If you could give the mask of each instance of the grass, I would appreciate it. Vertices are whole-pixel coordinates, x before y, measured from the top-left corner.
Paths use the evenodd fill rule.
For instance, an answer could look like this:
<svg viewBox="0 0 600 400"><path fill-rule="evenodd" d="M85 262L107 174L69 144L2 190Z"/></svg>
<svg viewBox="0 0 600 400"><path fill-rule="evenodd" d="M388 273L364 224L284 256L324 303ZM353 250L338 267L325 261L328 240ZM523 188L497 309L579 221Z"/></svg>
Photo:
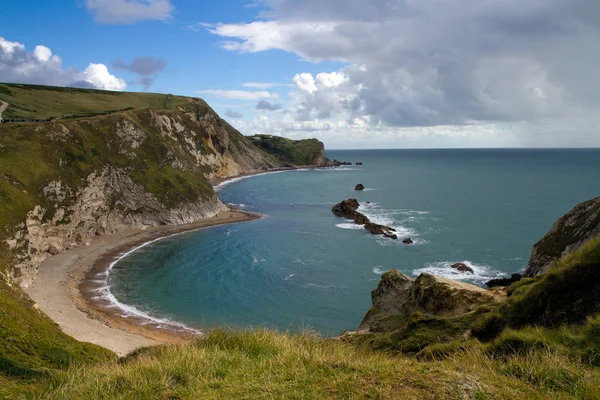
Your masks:
<svg viewBox="0 0 600 400"><path fill-rule="evenodd" d="M33 307L31 300L19 289L11 288L0 280L0 374L21 379L42 376L50 371L68 368L73 363L81 364L98 362L104 360L115 360L116 356L111 352L99 346L79 342L62 332L54 322Z"/></svg>
<svg viewBox="0 0 600 400"><path fill-rule="evenodd" d="M583 323L589 315L600 312L600 293L598 289L600 282L600 237L593 239L577 251L562 259L554 262L549 272L532 279L520 283L510 291L511 295L506 303L500 310L501 315L508 325L515 327L536 324L552 327L567 323Z"/></svg>
<svg viewBox="0 0 600 400"><path fill-rule="evenodd" d="M92 365L73 365L43 377L21 381L0 378L0 396L7 398L96 399L138 399L145 398L168 399L214 399L229 398L242 399L287 398L392 399L504 399L597 398L600 375L597 370L578 365L558 354L538 352L513 356L505 360L499 360L476 348L439 360L427 361L376 352L335 340L321 340L309 334L284 334L263 330L236 332L217 330L206 338L189 344L144 349L119 361L107 361Z"/></svg>
<svg viewBox="0 0 600 400"><path fill-rule="evenodd" d="M0 99L10 104L3 114L4 119L42 119L77 118L114 113L124 110L148 108L159 109L172 109L177 106L189 103L189 98L173 96L169 102L165 104L166 94L119 92L99 90L17 84L0 84Z"/></svg>

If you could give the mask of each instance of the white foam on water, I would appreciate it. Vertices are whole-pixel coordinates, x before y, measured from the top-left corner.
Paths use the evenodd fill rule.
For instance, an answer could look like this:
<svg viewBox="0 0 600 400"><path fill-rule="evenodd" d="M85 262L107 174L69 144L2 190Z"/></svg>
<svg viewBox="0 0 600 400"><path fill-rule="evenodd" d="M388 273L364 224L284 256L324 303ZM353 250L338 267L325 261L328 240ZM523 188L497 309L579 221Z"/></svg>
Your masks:
<svg viewBox="0 0 600 400"><path fill-rule="evenodd" d="M252 264L258 264L260 262L264 262L265 260L265 258L258 258L253 256L253 260Z"/></svg>
<svg viewBox="0 0 600 400"><path fill-rule="evenodd" d="M280 173L284 172L293 171L295 170L282 170L280 171L270 171L251 175L241 176L225 180L214 187L215 192L217 192L221 190L232 183L239 182L239 181L254 177L259 176L270 174Z"/></svg>
<svg viewBox="0 0 600 400"><path fill-rule="evenodd" d="M490 266L482 264L476 264L470 261L443 261L442 262L427 263L424 268L416 269L413 271L413 275L417 276L422 273L426 273L451 279L461 281L465 280L479 283L483 283L492 279L504 277L504 273L495 270ZM474 273L461 272L451 267L453 264L461 262L473 269Z"/></svg>
<svg viewBox="0 0 600 400"><path fill-rule="evenodd" d="M346 288L346 286L327 285L325 285L314 283L310 283L303 286L304 287L311 287L323 289L340 288Z"/></svg>
<svg viewBox="0 0 600 400"><path fill-rule="evenodd" d="M352 223L348 222L349 223L342 223L334 225L338 228L355 230L360 229L364 229L364 226L362 225L357 224L353 222Z"/></svg>
<svg viewBox="0 0 600 400"><path fill-rule="evenodd" d="M372 272L378 275L381 275L386 272L384 271L379 267L383 267L381 266L377 267L374 267L372 271L374 271Z"/></svg>
<svg viewBox="0 0 600 400"><path fill-rule="evenodd" d="M295 274L291 274L289 275L285 278L283 279L286 281L287 281L293 277L295 276Z"/></svg>
<svg viewBox="0 0 600 400"><path fill-rule="evenodd" d="M164 318L152 316L147 313L140 310L133 306L127 305L117 300L110 290L110 285L108 284L110 273L117 263L135 252L147 246L162 240L186 233L185 231L171 235L157 238L153 240L144 243L124 253L109 265L106 271L103 275L105 276L104 285L97 290L101 295L93 297L96 299L103 299L109 302L109 308L118 308L121 312L121 316L126 318L131 317L142 318L142 324L148 324L150 323L159 324L158 327L169 327L199 334L202 332L192 328L184 324Z"/></svg>

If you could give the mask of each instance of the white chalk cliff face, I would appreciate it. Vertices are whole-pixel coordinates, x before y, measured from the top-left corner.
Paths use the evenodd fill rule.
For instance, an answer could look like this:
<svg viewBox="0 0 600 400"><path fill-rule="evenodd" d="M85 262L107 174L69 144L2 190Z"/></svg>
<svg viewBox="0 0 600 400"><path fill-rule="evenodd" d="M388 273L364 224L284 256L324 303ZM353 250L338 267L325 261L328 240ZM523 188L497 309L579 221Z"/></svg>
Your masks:
<svg viewBox="0 0 600 400"><path fill-rule="evenodd" d="M57 170L63 172L43 184L36 195L37 203L28 213L24 221L14 228L5 242L10 249L15 261L11 270L11 279L24 286L29 285L44 260L52 255L73 247L86 245L93 236L110 234L130 228L141 228L169 224L185 224L213 216L226 209L210 186L208 180L273 168L279 166L209 108L180 107L173 111L135 110L116 115L35 126L35 134L44 134L44 140L54 142L58 149L64 144L79 140L84 136L103 141L102 145L113 158L118 156L118 164L108 159L90 173L82 173L75 167L71 168L65 158L58 159ZM153 161L148 157L154 153L160 153ZM158 170L162 174L159 179L153 175Z"/></svg>

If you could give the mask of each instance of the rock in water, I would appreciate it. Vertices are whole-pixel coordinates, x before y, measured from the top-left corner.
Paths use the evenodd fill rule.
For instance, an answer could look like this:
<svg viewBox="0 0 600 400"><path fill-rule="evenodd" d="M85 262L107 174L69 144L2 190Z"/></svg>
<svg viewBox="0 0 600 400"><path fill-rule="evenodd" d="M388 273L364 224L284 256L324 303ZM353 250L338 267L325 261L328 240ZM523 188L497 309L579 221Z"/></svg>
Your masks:
<svg viewBox="0 0 600 400"><path fill-rule="evenodd" d="M386 237L393 239L397 239L397 235L393 233L396 231L392 228L387 226L377 224L369 222L367 222L364 226L365 228L375 235L383 235Z"/></svg>
<svg viewBox="0 0 600 400"><path fill-rule="evenodd" d="M534 245L529 263L527 268L523 274L524 277L533 277L548 270L553 261L563 257L578 249L590 240L600 234L600 197L587 201L578 205L572 210L557 221L543 238Z"/></svg>
<svg viewBox="0 0 600 400"><path fill-rule="evenodd" d="M361 166L364 164L362 162L356 162L356 164L354 165Z"/></svg>
<svg viewBox="0 0 600 400"><path fill-rule="evenodd" d="M473 269L464 263L456 263L452 265L451 264L451 268L458 270L460 272L468 273L472 274L474 273Z"/></svg>
<svg viewBox="0 0 600 400"><path fill-rule="evenodd" d="M485 283L489 288L496 287L500 287L509 286L513 283L520 281L522 279L522 275L518 273L514 273L516 274L512 274L510 278L505 278L493 279Z"/></svg>
<svg viewBox="0 0 600 400"><path fill-rule="evenodd" d="M404 244L412 244L414 243L412 239L410 238L405 238L403 241Z"/></svg>
<svg viewBox="0 0 600 400"><path fill-rule="evenodd" d="M360 206L357 200L353 198L349 198L337 204L332 208L332 212L337 216L345 218L354 220L358 224L363 225L369 222L369 219L365 215L355 210Z"/></svg>
<svg viewBox="0 0 600 400"><path fill-rule="evenodd" d="M333 206L332 211L337 216L346 218L353 219L354 214L359 206L358 200L351 198L343 201Z"/></svg>
<svg viewBox="0 0 600 400"><path fill-rule="evenodd" d="M341 166L350 166L353 164L350 162L341 162L335 159L329 163L328 166L338 167Z"/></svg>
<svg viewBox="0 0 600 400"><path fill-rule="evenodd" d="M359 330L379 331L380 324L394 316L409 318L413 313L418 311L428 315L440 317L453 317L473 311L483 304L494 303L499 300L503 299L503 294L486 290L476 286L428 274L421 274L415 281L396 269L392 269L382 275L379 285L371 294L373 306L362 321Z"/></svg>
<svg viewBox="0 0 600 400"><path fill-rule="evenodd" d="M362 184L358 184L356 185L354 190L357 191L361 191L365 189L364 185Z"/></svg>

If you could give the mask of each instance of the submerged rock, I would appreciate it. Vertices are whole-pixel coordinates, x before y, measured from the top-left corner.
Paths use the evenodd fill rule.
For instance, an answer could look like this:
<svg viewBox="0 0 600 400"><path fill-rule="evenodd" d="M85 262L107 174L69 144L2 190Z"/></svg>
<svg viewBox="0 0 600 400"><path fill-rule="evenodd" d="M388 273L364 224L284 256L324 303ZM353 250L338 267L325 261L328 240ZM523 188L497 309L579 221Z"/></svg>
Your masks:
<svg viewBox="0 0 600 400"><path fill-rule="evenodd" d="M517 282L521 280L523 276L519 273L514 273L516 274L512 274L510 278L505 278L493 279L485 283L489 288L496 287L510 286L513 283Z"/></svg>
<svg viewBox="0 0 600 400"><path fill-rule="evenodd" d="M505 298L501 292L489 291L476 286L428 274L421 274L414 280L396 269L393 269L383 274L377 288L371 292L373 306L364 318L358 330L378 331L384 328L383 324L393 316L399 318L404 317L408 319L413 313L418 312L428 315L440 317L455 317L473 311L482 305L494 303Z"/></svg>
<svg viewBox="0 0 600 400"><path fill-rule="evenodd" d="M565 256L578 249L590 240L600 234L600 197L584 202L578 205L572 210L556 221L548 233L539 241L534 245L529 263L527 268L523 274L524 277L533 277L548 270L552 262Z"/></svg>
<svg viewBox="0 0 600 400"><path fill-rule="evenodd" d="M364 185L362 184L358 184L356 185L354 190L357 191L361 191L365 189Z"/></svg>
<svg viewBox="0 0 600 400"><path fill-rule="evenodd" d="M356 164L354 165L361 166L364 164L362 162L356 162Z"/></svg>
<svg viewBox="0 0 600 400"><path fill-rule="evenodd" d="M472 274L474 273L473 269L464 263L460 262L452 265L451 264L451 268L458 270L459 272L463 272Z"/></svg>
<svg viewBox="0 0 600 400"><path fill-rule="evenodd" d="M410 238L405 238L403 241L404 244L412 244L414 243L412 239Z"/></svg>

